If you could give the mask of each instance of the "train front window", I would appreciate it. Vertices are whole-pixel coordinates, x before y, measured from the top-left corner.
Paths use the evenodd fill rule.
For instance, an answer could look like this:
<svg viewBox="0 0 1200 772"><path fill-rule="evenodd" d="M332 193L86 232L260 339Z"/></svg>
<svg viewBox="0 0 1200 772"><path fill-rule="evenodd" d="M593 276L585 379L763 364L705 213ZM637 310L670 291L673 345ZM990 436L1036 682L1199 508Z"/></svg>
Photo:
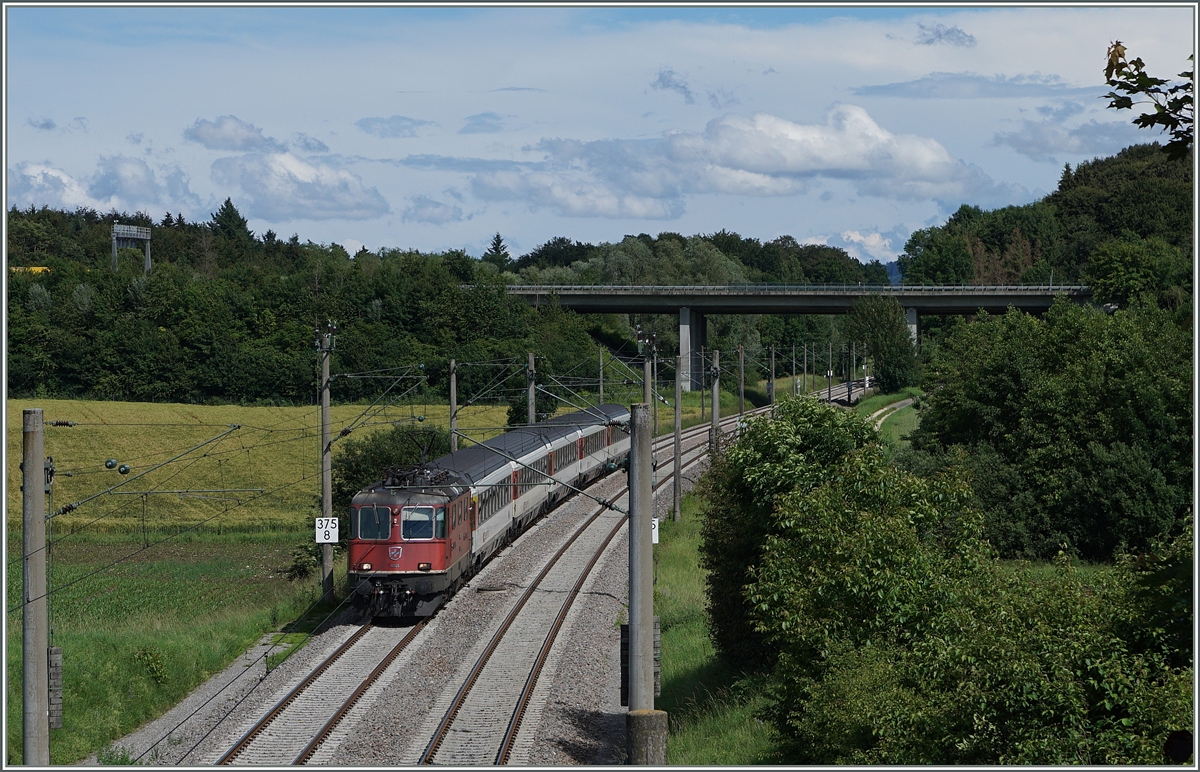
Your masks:
<svg viewBox="0 0 1200 772"><path fill-rule="evenodd" d="M402 538L407 540L430 539L434 538L434 506L416 506L414 507L405 507L402 512ZM442 522L444 528L444 509Z"/></svg>
<svg viewBox="0 0 1200 772"><path fill-rule="evenodd" d="M390 520L391 514L387 507L363 506L358 509L355 521L356 526L353 530L358 539L375 540L386 540L390 538L391 524Z"/></svg>
<svg viewBox="0 0 1200 772"><path fill-rule="evenodd" d="M435 520L435 534L436 538L446 538L446 507L438 507L436 511Z"/></svg>

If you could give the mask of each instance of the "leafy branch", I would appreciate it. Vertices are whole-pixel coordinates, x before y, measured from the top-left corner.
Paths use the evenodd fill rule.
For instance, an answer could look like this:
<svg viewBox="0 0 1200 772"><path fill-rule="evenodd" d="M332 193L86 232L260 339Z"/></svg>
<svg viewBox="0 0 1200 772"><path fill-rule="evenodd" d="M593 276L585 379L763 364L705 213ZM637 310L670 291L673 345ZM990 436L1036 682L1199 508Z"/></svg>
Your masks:
<svg viewBox="0 0 1200 772"><path fill-rule="evenodd" d="M1126 58L1126 49L1119 40L1111 44L1107 52L1108 59L1105 71L1106 83L1114 89L1105 95L1111 109L1132 109L1135 104L1154 104L1154 112L1146 112L1132 120L1140 128L1158 127L1170 132L1171 140L1162 148L1172 160L1182 158L1191 150L1193 142L1193 84L1194 68L1178 75L1184 81L1174 84L1146 73L1144 62L1138 57L1131 61ZM1194 63L1194 55L1187 59ZM1146 97L1136 101L1136 97Z"/></svg>

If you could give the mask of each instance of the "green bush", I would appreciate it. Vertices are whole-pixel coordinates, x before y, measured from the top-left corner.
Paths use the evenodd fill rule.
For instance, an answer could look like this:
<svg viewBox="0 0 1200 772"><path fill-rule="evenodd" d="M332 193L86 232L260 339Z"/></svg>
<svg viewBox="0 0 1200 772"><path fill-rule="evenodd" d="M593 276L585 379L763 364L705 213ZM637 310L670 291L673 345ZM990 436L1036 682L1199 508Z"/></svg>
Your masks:
<svg viewBox="0 0 1200 772"><path fill-rule="evenodd" d="M709 581L709 610L714 639L752 662L771 663L770 706L763 712L789 744L786 759L799 764L1091 764L1160 762L1168 732L1192 725L1190 630L1190 535L1158 546L1154 558L1125 559L1113 567L1082 570L1062 551L1050 570L1001 564L981 534L984 526L960 451L924 478L894 466L871 433L830 407L803 400L783 403L770 420L755 421L717 460L705 485L704 560L724 578ZM734 641L738 626L752 625L753 638ZM716 555L734 558L719 566Z"/></svg>
<svg viewBox="0 0 1200 772"><path fill-rule="evenodd" d="M702 567L707 571L707 595L713 644L722 656L731 661L769 665L773 654L752 624L743 590L769 536L776 530L771 516L777 497L793 490L807 491L821 484L839 460L855 449L880 442L866 421L855 415L806 397L781 400L771 412L775 420L750 419L738 440L713 456L710 469L700 483L700 495L704 501L701 554Z"/></svg>

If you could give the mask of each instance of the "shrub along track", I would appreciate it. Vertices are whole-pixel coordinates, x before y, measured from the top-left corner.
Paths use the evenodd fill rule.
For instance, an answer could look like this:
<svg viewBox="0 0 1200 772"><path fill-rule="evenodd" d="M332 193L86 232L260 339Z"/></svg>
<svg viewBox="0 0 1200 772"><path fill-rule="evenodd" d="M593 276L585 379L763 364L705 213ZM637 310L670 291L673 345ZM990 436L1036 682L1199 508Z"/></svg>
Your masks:
<svg viewBox="0 0 1200 772"><path fill-rule="evenodd" d="M442 698L449 704L439 725L439 734L426 747L420 761L430 761L436 756L453 759L448 763L505 763L538 675L575 596L603 551L627 519L601 504L546 565L487 645L465 683L453 694ZM366 705L379 698L379 680L407 647L420 640L428 619L400 628L363 625L260 717L243 726L238 741L214 759L222 764L302 764L310 761L336 729L337 746L350 734L350 727L339 726L366 694ZM502 739L487 751L478 750L479 742L462 744L462 737L480 738L479 719L466 719L471 731L453 731L465 723L458 717L496 711L476 704L482 695L489 702L506 702L507 721L493 732ZM705 455L708 423L683 432L684 442L694 443L684 452L690 466ZM496 688L471 689L490 662L501 663L506 675L483 675L483 685L495 682L524 686L501 698ZM657 439L655 453L673 452L673 435ZM515 677L512 663L519 659L529 661ZM672 480L670 472L657 483L656 492ZM724 428L737 423L738 415L722 420ZM530 609L541 608L540 613L520 613L531 599ZM566 593L566 600L556 606L549 602ZM313 763L322 763L330 754L325 751ZM561 555L572 554L555 570ZM498 649L504 653L493 660L490 654ZM509 651L509 646L525 653L521 656ZM456 738L441 748L445 737Z"/></svg>

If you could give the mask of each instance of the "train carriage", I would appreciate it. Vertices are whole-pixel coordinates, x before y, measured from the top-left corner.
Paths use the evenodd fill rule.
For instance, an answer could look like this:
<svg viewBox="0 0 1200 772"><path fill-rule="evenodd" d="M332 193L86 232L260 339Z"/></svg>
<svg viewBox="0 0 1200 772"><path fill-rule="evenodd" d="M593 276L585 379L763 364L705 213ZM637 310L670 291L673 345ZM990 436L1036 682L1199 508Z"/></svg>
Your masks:
<svg viewBox="0 0 1200 772"><path fill-rule="evenodd" d="M388 469L381 481L355 494L350 506L349 577L356 605L380 616L429 616L493 555L570 492L599 478L629 454L628 409L618 405L602 405L592 409L559 416L531 427L519 428L418 466Z"/></svg>

